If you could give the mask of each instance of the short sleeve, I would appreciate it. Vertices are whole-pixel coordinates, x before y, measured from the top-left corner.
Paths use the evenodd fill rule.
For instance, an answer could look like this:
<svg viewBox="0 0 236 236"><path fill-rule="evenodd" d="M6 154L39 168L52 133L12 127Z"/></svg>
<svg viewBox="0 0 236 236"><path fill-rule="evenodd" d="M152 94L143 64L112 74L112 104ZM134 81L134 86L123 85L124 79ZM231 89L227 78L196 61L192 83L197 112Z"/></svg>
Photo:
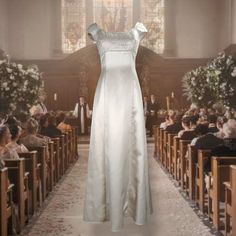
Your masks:
<svg viewBox="0 0 236 236"><path fill-rule="evenodd" d="M93 23L89 25L87 29L88 36L94 41L96 41L98 37L98 32L100 29L98 25L96 24L98 23Z"/></svg>
<svg viewBox="0 0 236 236"><path fill-rule="evenodd" d="M143 23L139 22L136 23L134 28L136 29L138 35L138 39L141 40L142 40L148 31L146 27L145 27Z"/></svg>

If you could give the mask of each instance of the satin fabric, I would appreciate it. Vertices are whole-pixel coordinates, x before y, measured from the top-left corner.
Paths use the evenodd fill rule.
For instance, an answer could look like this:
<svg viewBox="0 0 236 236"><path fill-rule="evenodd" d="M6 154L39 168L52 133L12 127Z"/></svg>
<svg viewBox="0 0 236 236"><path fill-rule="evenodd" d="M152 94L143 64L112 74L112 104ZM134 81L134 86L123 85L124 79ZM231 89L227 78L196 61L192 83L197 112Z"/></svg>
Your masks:
<svg viewBox="0 0 236 236"><path fill-rule="evenodd" d="M131 216L137 225L142 225L146 223L149 215L153 212L149 179L145 125L142 97L141 91L135 67L135 61L140 41L144 36L147 31L146 26L139 22L128 32L104 32L95 22L88 27L88 34L92 40L96 43L99 53L101 62L101 73L98 81L94 99L88 162L88 171L84 209L84 220L90 222L96 222L111 221L111 229L113 232L122 230L124 220L124 216Z"/></svg>

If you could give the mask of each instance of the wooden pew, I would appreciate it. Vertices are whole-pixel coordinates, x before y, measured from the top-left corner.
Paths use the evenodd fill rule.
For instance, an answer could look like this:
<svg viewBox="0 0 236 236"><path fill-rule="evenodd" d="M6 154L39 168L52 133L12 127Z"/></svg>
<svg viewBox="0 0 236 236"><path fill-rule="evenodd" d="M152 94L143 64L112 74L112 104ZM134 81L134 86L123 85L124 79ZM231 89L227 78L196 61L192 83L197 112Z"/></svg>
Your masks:
<svg viewBox="0 0 236 236"><path fill-rule="evenodd" d="M164 160L163 156L164 150L163 151L164 141L164 130L162 129L160 129L160 142L159 147L160 151L159 154L159 158L162 164L163 166L164 164Z"/></svg>
<svg viewBox="0 0 236 236"><path fill-rule="evenodd" d="M54 154L54 166L53 177L56 184L59 181L60 177L60 165L61 167L60 158L60 138L52 138L53 143L54 147L53 146Z"/></svg>
<svg viewBox="0 0 236 236"><path fill-rule="evenodd" d="M195 200L195 188L196 170L196 164L198 160L197 152L195 148L189 144L188 145L188 153L187 160L186 173L188 189L187 188L188 195L190 199L191 200Z"/></svg>
<svg viewBox="0 0 236 236"><path fill-rule="evenodd" d="M174 137L177 135L175 134L168 133L167 136L167 148L166 146L167 154L166 158L167 162L167 168L169 172L173 175L173 147Z"/></svg>
<svg viewBox="0 0 236 236"><path fill-rule="evenodd" d="M162 152L162 163L165 168L167 168L167 141L168 133L165 129L163 132Z"/></svg>
<svg viewBox="0 0 236 236"><path fill-rule="evenodd" d="M204 190L204 167L209 158L211 158L211 150L198 150L198 161L196 165L196 175L195 194L195 201L199 208L203 213L207 213L206 202L205 203L206 197Z"/></svg>
<svg viewBox="0 0 236 236"><path fill-rule="evenodd" d="M160 150L161 145L160 147L161 138L160 140L161 136L160 138L161 134L161 128L158 126L156 126L156 152L155 156L159 158L160 161L160 154L161 148Z"/></svg>
<svg viewBox="0 0 236 236"><path fill-rule="evenodd" d="M210 187L208 193L208 212L209 218L213 220L213 224L218 231L224 224L222 223L224 222L220 222L220 201L223 202L225 201L224 182L229 181L230 175L230 165L236 164L236 157L212 157L211 162L211 172L209 180L209 185ZM210 183L212 179L213 183Z"/></svg>
<svg viewBox="0 0 236 236"><path fill-rule="evenodd" d="M40 167L40 176L42 187L42 200L45 200L46 197L48 192L47 188L48 174L47 160L47 156L46 152L47 150L47 146L43 146L41 147L37 147L27 148L31 151L37 151L38 159L37 157L38 162L41 166Z"/></svg>
<svg viewBox="0 0 236 236"><path fill-rule="evenodd" d="M73 135L73 139L74 139L73 143L74 147L74 151L72 152L74 152L73 157L74 155L75 160L77 160L79 156L78 153L78 131L79 127L78 126L74 126L72 127Z"/></svg>
<svg viewBox="0 0 236 236"><path fill-rule="evenodd" d="M188 148L188 144L192 143L191 142L191 140L181 140L180 138L179 143L179 155L180 171L180 184L182 189L184 190L186 187L185 178L184 180L186 173L186 164L187 166L186 159L186 155Z"/></svg>
<svg viewBox="0 0 236 236"><path fill-rule="evenodd" d="M225 235L228 236L232 236L236 235L236 165L234 165L230 167L230 178L229 182L225 182Z"/></svg>
<svg viewBox="0 0 236 236"><path fill-rule="evenodd" d="M25 159L25 168L28 173L29 171L29 194L31 197L31 203L29 207L30 209L30 213L33 214L34 214L35 210L41 205L42 197L41 187L40 170L41 165L42 164L38 163L38 158L37 151L29 151L31 152L19 153L18 154L20 157Z"/></svg>
<svg viewBox="0 0 236 236"><path fill-rule="evenodd" d="M232 173L230 173L230 181L224 183L225 187L225 236L230 236L231 234L233 221L232 223ZM234 168L236 168L235 166ZM230 172L232 172L231 170ZM236 231L235 232L236 234Z"/></svg>
<svg viewBox="0 0 236 236"><path fill-rule="evenodd" d="M178 173L177 163L179 159L179 142L180 138L176 136L175 136L173 140L173 158L172 162L173 166L173 173L174 179L179 180L179 175L180 177L179 171Z"/></svg>
<svg viewBox="0 0 236 236"><path fill-rule="evenodd" d="M13 228L12 221L12 211L13 213L12 204L12 196L13 184L9 184L8 177L8 169L6 168L2 168L4 169L0 169L0 235L3 236L7 236L8 234L8 225L11 230Z"/></svg>
<svg viewBox="0 0 236 236"><path fill-rule="evenodd" d="M60 156L59 154L60 162L60 178L65 172L65 148L64 139L64 135L60 135L59 138L60 143L59 144L59 148Z"/></svg>
<svg viewBox="0 0 236 236"><path fill-rule="evenodd" d="M48 143L49 157L48 163L49 171L48 181L47 185L47 189L50 191L52 191L53 187L55 183L54 174L56 166L55 168L55 162L54 157L55 159L54 145L53 141L52 141Z"/></svg>
<svg viewBox="0 0 236 236"><path fill-rule="evenodd" d="M68 149L69 143L68 136L68 132L66 133L64 133L64 164L65 172L68 168L69 164L69 147Z"/></svg>
<svg viewBox="0 0 236 236"><path fill-rule="evenodd" d="M158 134L158 126L156 125L153 126L154 141L154 157L156 157L158 152L158 140L157 142Z"/></svg>
<svg viewBox="0 0 236 236"><path fill-rule="evenodd" d="M14 184L13 198L13 202L14 202L18 205L19 211L20 226L21 230L29 219L29 198L28 179L29 173L25 171L25 161L24 157L16 160L4 160L7 168L8 168L8 177L10 181L10 182Z"/></svg>
<svg viewBox="0 0 236 236"><path fill-rule="evenodd" d="M68 164L70 165L71 164L74 162L73 149L73 137L72 130L70 131L68 131L68 148L69 162Z"/></svg>

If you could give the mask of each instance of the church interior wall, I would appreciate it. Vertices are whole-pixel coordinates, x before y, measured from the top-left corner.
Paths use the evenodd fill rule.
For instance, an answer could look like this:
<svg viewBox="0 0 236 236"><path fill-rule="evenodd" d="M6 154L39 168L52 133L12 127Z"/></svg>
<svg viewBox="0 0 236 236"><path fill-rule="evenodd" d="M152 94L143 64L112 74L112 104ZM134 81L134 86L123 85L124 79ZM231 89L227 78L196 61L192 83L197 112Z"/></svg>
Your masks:
<svg viewBox="0 0 236 236"><path fill-rule="evenodd" d="M175 2L174 17L174 22L170 21L166 27L175 31L175 34L168 34L167 37L175 37L175 40L169 40L173 45L167 45L175 52L173 56L179 58L206 58L214 56L220 51L227 47L232 43L236 43L236 8L235 0L171 0ZM12 58L19 59L55 59L54 50L59 48L57 42L60 42L61 32L55 32L55 29L60 30L60 27L56 27L55 20L55 11L60 9L56 8L52 0L43 0L39 1L33 0L14 0L8 1L4 0L0 0L1 21L0 22L0 46L4 49L8 51Z"/></svg>
<svg viewBox="0 0 236 236"><path fill-rule="evenodd" d="M8 11L8 7L7 0L0 0L0 49L5 50L3 51L8 51L8 19L7 15Z"/></svg>

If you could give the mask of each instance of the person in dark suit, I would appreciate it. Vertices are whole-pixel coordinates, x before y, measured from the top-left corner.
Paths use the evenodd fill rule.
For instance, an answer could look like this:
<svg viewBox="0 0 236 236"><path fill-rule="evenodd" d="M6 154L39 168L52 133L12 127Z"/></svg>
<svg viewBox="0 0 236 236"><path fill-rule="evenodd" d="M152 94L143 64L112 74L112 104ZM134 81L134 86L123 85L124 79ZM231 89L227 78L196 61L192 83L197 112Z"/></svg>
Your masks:
<svg viewBox="0 0 236 236"><path fill-rule="evenodd" d="M48 118L48 125L41 130L41 135L48 136L46 137L54 138L59 136L63 133L57 128L56 118L55 115L51 114L50 115Z"/></svg>
<svg viewBox="0 0 236 236"><path fill-rule="evenodd" d="M190 122L190 117L188 116L184 116L182 119L182 125L183 129L178 133L178 137L183 140L191 140L196 137L195 131L191 129Z"/></svg>
<svg viewBox="0 0 236 236"><path fill-rule="evenodd" d="M149 136L152 137L153 133L153 125L157 124L157 114L159 109L159 105L154 94L151 94L150 98L150 102L148 103L147 110L147 128L149 131Z"/></svg>
<svg viewBox="0 0 236 236"><path fill-rule="evenodd" d="M219 131L216 124L217 122L217 116L213 114L212 114L208 116L208 120L209 124L208 123L209 132L213 133L217 133Z"/></svg>
<svg viewBox="0 0 236 236"><path fill-rule="evenodd" d="M228 122L223 125L223 130L224 134L223 143L212 150L212 156L236 156L236 121L233 119L229 119Z"/></svg>
<svg viewBox="0 0 236 236"><path fill-rule="evenodd" d="M211 157L219 157L223 156L236 157L236 121L233 119L229 119L228 122L223 125L223 128L224 136L222 144L221 144L217 146L211 150ZM209 158L204 167L205 177L206 188L208 189L209 187L209 175L208 173L212 170L211 165L211 159Z"/></svg>
<svg viewBox="0 0 236 236"><path fill-rule="evenodd" d="M171 124L167 126L165 130L169 133L174 134L178 134L178 132L179 132L183 129L182 124L182 115L180 114L177 115L173 114L174 115L170 115L169 118L171 122Z"/></svg>
<svg viewBox="0 0 236 236"><path fill-rule="evenodd" d="M207 125L205 124L198 124L195 130L196 133L198 137L194 138L191 143L191 145L195 147L195 149L212 149L223 143L223 140L219 138L217 138L214 134L210 133L209 134L209 129Z"/></svg>

